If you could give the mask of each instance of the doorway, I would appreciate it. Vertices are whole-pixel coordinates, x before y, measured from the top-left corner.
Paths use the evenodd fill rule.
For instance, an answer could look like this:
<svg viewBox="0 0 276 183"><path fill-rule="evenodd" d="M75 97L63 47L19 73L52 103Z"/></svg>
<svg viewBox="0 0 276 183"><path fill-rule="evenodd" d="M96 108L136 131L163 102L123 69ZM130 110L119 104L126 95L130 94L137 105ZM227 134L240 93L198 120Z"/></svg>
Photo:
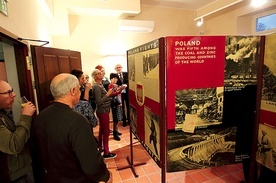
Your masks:
<svg viewBox="0 0 276 183"><path fill-rule="evenodd" d="M17 101L20 97L20 89L18 79L18 75L15 58L14 48L11 44L3 42L0 41L0 79L8 82L14 90L14 91L16 95L14 104L12 110L13 110L14 120L16 122L18 122L21 114L21 107L19 103Z"/></svg>

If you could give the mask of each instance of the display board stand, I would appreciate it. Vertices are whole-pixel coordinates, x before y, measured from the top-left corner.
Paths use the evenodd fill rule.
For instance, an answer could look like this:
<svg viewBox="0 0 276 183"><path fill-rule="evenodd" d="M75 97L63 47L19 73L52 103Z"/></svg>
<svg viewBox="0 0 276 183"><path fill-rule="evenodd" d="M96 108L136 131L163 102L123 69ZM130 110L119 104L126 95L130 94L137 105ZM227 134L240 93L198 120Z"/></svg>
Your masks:
<svg viewBox="0 0 276 183"><path fill-rule="evenodd" d="M250 165L248 178L248 182L251 183L255 182L257 167L256 157L256 153L258 148L257 146L258 140L259 120L260 114L261 98L262 88L263 72L264 56L264 52L262 49L260 52L260 58L258 67L258 71L257 78L258 78L257 83L257 89L256 112L254 125L253 132L253 140L251 152ZM265 41L263 36L261 39L261 44L264 45L265 45ZM263 45L261 48L263 49Z"/></svg>
<svg viewBox="0 0 276 183"><path fill-rule="evenodd" d="M134 167L137 166L143 165L147 163L145 162L143 162L135 164L133 162L133 142L132 138L133 138L132 132L132 128L130 124L129 123L130 129L129 127L130 131L129 129L130 133L130 158L128 155L127 158L126 157L128 164L127 166L119 167L116 169L119 170L130 168L135 177L139 177L139 176L136 172Z"/></svg>
<svg viewBox="0 0 276 183"><path fill-rule="evenodd" d="M160 103L162 104L160 107L161 112L162 110L160 117L160 129L161 127L160 133L161 131L160 136L161 141L160 144L160 157L161 163L160 161L161 175L161 182L164 183L166 182L166 174L167 170L166 166L167 160L167 132L168 134L167 127L167 122L166 104L166 96L165 91L161 90L160 93ZM166 59L165 52L165 40L164 38L160 38L159 41L160 42L159 51L160 59L159 57L160 63L160 88L166 88L166 75L165 77L166 69L166 62L165 57Z"/></svg>

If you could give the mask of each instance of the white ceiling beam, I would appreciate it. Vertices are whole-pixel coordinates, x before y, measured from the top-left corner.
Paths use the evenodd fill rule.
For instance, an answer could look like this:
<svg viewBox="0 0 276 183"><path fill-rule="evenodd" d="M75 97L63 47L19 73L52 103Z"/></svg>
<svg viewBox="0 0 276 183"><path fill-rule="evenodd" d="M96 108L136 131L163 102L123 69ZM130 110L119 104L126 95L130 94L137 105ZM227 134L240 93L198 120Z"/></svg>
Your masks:
<svg viewBox="0 0 276 183"><path fill-rule="evenodd" d="M196 10L196 18L194 19L195 21L200 19L217 12L234 5L243 1L244 0L217 0L203 7Z"/></svg>

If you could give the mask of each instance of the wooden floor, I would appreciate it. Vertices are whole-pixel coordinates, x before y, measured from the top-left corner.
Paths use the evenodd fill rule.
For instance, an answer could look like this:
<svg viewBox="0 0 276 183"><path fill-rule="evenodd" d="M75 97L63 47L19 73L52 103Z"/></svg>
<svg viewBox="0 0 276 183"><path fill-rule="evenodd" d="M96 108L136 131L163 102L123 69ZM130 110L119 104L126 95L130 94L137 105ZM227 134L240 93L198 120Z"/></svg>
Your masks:
<svg viewBox="0 0 276 183"><path fill-rule="evenodd" d="M127 160L128 156L131 162L130 153L130 140L129 127L123 127L120 122L118 126L121 133L122 133L121 140L119 141L114 140L111 133L110 138L109 144L111 152L116 153L117 157L114 159L110 159L106 160L109 169L113 174L113 183L161 183L161 170L158 165L154 162L147 152L143 147L137 140L133 139L133 161L134 169L138 177L135 177L131 169ZM240 164L235 164L224 166L204 169L185 171L170 173L166 173L166 182L169 183L240 183L241 180L243 180L243 175L242 164L238 163ZM96 138L98 134L98 126L93 130Z"/></svg>

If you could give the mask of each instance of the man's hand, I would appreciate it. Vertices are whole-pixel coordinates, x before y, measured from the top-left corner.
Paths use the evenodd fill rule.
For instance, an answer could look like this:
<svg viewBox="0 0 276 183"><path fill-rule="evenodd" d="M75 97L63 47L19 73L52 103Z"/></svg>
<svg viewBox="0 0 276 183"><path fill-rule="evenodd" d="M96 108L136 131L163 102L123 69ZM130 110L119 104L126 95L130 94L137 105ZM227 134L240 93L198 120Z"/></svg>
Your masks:
<svg viewBox="0 0 276 183"><path fill-rule="evenodd" d="M89 82L88 81L85 85L85 90L89 90L88 91L92 88L92 84Z"/></svg>
<svg viewBox="0 0 276 183"><path fill-rule="evenodd" d="M36 110L36 108L34 104L32 102L28 101L24 107L22 109L21 114L24 115L32 116Z"/></svg>

